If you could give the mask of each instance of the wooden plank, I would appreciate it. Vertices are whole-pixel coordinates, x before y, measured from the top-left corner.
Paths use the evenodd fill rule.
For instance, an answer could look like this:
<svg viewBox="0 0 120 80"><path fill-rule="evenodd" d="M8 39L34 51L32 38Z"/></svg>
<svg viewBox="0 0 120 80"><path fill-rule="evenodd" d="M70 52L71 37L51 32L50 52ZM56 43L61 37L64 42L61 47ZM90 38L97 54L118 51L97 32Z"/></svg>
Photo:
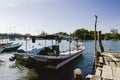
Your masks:
<svg viewBox="0 0 120 80"><path fill-rule="evenodd" d="M118 67L112 67L114 80L120 80L120 68Z"/></svg>
<svg viewBox="0 0 120 80"><path fill-rule="evenodd" d="M109 65L108 60L107 62L106 57L103 57L104 59L105 64L108 65Z"/></svg>
<svg viewBox="0 0 120 80"><path fill-rule="evenodd" d="M89 80L101 80L101 77L99 76L94 76Z"/></svg>
<svg viewBox="0 0 120 80"><path fill-rule="evenodd" d="M109 57L114 61L119 61L119 59L118 59L111 54L103 54L101 55Z"/></svg>
<svg viewBox="0 0 120 80"><path fill-rule="evenodd" d="M100 68L97 68L95 74L95 76L101 76L101 72Z"/></svg>
<svg viewBox="0 0 120 80"><path fill-rule="evenodd" d="M115 67L116 67L116 66L115 62L109 62L110 66Z"/></svg>
<svg viewBox="0 0 120 80"><path fill-rule="evenodd" d="M111 66L108 66L104 65L103 67L102 74L102 78L107 79L113 79L112 69Z"/></svg>
<svg viewBox="0 0 120 80"><path fill-rule="evenodd" d="M91 80L94 75L89 74L86 76L86 80Z"/></svg>
<svg viewBox="0 0 120 80"><path fill-rule="evenodd" d="M104 64L104 62L103 57L99 57L99 62L100 64Z"/></svg>
<svg viewBox="0 0 120 80"><path fill-rule="evenodd" d="M117 67L119 67L119 62L116 62Z"/></svg>
<svg viewBox="0 0 120 80"><path fill-rule="evenodd" d="M118 57L117 58L120 62L120 57Z"/></svg>
<svg viewBox="0 0 120 80"><path fill-rule="evenodd" d="M116 57L120 57L120 52L103 52L100 54L110 54Z"/></svg>
<svg viewBox="0 0 120 80"><path fill-rule="evenodd" d="M118 68L119 66L120 68L120 62L116 62Z"/></svg>
<svg viewBox="0 0 120 80"><path fill-rule="evenodd" d="M120 68L118 67L116 67L116 73L117 79L115 80L120 80Z"/></svg>

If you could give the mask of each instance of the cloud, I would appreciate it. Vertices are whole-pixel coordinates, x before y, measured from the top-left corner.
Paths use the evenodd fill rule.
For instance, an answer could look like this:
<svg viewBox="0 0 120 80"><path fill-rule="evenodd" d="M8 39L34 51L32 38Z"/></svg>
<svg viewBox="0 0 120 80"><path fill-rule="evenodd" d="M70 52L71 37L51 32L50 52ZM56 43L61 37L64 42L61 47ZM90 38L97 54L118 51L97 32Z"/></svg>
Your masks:
<svg viewBox="0 0 120 80"><path fill-rule="evenodd" d="M12 8L20 6L23 4L30 4L28 3L32 4L35 3L43 4L51 2L56 2L61 0L0 0L0 8Z"/></svg>

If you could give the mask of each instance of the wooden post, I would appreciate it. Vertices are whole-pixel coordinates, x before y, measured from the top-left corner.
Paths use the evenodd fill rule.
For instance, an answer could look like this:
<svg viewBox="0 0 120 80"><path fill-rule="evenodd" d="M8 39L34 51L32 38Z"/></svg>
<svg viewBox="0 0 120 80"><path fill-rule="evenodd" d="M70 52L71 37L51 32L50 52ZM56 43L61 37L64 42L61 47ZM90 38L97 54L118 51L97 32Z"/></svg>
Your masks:
<svg viewBox="0 0 120 80"><path fill-rule="evenodd" d="M101 53L104 52L104 48L101 41L101 31L99 31L98 34L98 39L100 51Z"/></svg>
<svg viewBox="0 0 120 80"><path fill-rule="evenodd" d="M97 41L96 36L97 38L96 33L97 33L96 28L98 16L95 15L95 24L94 37L94 60L92 73L93 72L94 74L97 62L96 59L97 61L96 55L97 57L97 51L96 47L97 45Z"/></svg>
<svg viewBox="0 0 120 80"><path fill-rule="evenodd" d="M82 80L82 71L78 68L77 67L74 71L74 80Z"/></svg>
<svg viewBox="0 0 120 80"><path fill-rule="evenodd" d="M96 35L97 31L96 30L97 20L98 16L95 15L95 26L94 37L95 41L94 46L94 55L96 58L97 51L96 47L97 43L96 39L97 40L96 38L97 36Z"/></svg>

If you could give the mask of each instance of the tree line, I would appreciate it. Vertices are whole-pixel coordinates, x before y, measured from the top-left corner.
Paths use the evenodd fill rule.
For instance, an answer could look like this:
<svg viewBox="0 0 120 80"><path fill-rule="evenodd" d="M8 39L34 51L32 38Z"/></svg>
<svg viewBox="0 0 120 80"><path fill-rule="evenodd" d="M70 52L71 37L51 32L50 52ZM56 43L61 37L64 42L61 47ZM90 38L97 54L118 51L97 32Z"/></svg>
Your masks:
<svg viewBox="0 0 120 80"><path fill-rule="evenodd" d="M57 34L67 35L80 38L82 40L94 40L94 31L90 31L86 29L82 28L80 29L78 29L74 31L74 32L69 34L65 32L60 32ZM103 39L101 40L120 40L120 34L119 34L117 29L111 29L109 33L106 33L102 34L101 38Z"/></svg>
<svg viewBox="0 0 120 80"><path fill-rule="evenodd" d="M82 28L81 29L77 29L72 33L68 34L67 32L59 32L54 34L59 34L67 36L70 36L77 37L82 40L94 40L94 31L90 30L90 31L86 29ZM112 39L116 40L120 40L120 32L119 34L117 29L111 29L109 33L106 33L102 34L102 38L101 36L102 40L112 40ZM16 38L21 39L27 36L31 36L31 34L23 34L25 35L16 33L13 34L9 34L5 33L4 34L0 33L0 39L6 39L7 38L12 39ZM46 35L47 33L43 31L39 34L37 35Z"/></svg>

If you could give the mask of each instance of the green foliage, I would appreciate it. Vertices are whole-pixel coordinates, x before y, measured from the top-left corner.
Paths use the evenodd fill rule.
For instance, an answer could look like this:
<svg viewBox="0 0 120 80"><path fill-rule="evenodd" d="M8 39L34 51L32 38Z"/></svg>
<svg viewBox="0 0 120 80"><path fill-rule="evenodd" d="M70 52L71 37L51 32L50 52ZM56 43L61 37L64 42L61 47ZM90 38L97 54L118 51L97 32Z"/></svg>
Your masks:
<svg viewBox="0 0 120 80"><path fill-rule="evenodd" d="M40 35L45 36L43 35L47 35L47 33L43 31L42 31Z"/></svg>
<svg viewBox="0 0 120 80"><path fill-rule="evenodd" d="M110 30L112 34L117 34L118 32L118 30L113 28L113 29Z"/></svg>
<svg viewBox="0 0 120 80"><path fill-rule="evenodd" d="M69 34L65 32L58 32L57 34L68 36L69 36Z"/></svg>
<svg viewBox="0 0 120 80"><path fill-rule="evenodd" d="M77 29L72 33L69 34L65 32L59 32L56 34L66 35L64 36L69 36L70 35L71 36L80 38L82 40L94 40L94 31L88 31L87 29L81 28L82 29ZM120 39L120 34L119 34L117 29L112 29L111 28L110 33L106 33L102 34L102 39L111 40L112 39L116 39L114 40L119 39ZM16 38L21 39L25 37L26 36L31 36L31 34L24 34L26 35L18 34L11 34L3 33L5 34L0 34L0 39L8 39L6 38L12 39ZM47 33L43 31L42 30L41 34L38 35L47 35Z"/></svg>
<svg viewBox="0 0 120 80"><path fill-rule="evenodd" d="M77 37L83 40L87 40L94 39L94 31L89 31L86 29L83 28L81 29L74 30L76 31L72 33L74 34L71 34L71 36Z"/></svg>

